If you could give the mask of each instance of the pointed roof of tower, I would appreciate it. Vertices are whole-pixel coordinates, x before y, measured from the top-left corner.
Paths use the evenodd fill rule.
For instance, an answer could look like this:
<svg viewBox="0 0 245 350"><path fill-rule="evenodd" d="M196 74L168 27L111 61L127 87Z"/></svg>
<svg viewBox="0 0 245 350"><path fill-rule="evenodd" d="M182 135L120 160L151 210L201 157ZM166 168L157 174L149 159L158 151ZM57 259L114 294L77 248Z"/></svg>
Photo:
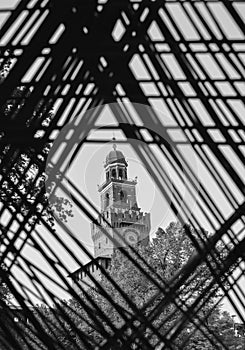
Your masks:
<svg viewBox="0 0 245 350"><path fill-rule="evenodd" d="M121 151L117 149L117 146L115 142L113 144L113 150L110 151L106 158L105 166L109 165L110 164L117 163L121 163L127 166L127 163L125 157ZM113 136L113 141L115 141L115 139Z"/></svg>

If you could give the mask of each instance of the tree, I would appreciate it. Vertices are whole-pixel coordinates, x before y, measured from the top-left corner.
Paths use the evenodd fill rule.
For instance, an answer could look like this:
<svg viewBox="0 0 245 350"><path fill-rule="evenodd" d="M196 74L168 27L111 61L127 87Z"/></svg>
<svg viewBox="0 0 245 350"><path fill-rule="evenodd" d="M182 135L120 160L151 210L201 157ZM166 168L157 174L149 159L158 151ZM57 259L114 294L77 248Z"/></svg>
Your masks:
<svg viewBox="0 0 245 350"><path fill-rule="evenodd" d="M39 141L40 147L35 147L31 145L25 145L5 143L0 143L0 158L1 176L0 203L4 205L12 215L16 214L16 220L24 221L33 227L40 222L40 217L43 218L50 228L54 229L54 213L61 220L66 221L68 217L72 217L72 206L68 199L55 194L53 190L56 181L59 181L61 175L57 174L55 179L47 185L46 161L52 143L42 141L42 137L50 126L53 116L51 101L40 100L32 116L25 122L24 126L28 132L31 125L34 121L39 126L34 135L34 140ZM21 111L22 106L26 103L31 93L30 89L25 86L17 86L14 90L12 94L0 110L0 117L3 125L14 117L17 111ZM8 330L12 329L12 340L17 339L21 343L21 339L18 337L17 326L14 322L8 303L12 296L6 284L1 278L0 280L0 301L6 305L6 309L4 313L2 311L2 332L0 331L0 345L1 349L5 343L4 328L6 325L6 317L3 315L7 315L10 323ZM3 55L5 58L0 59L0 85L6 78L13 62L11 58L11 51L7 50ZM4 225L0 225L1 244L4 245L4 240L6 233L6 229ZM8 269L2 265L0 271L6 278L8 275ZM4 133L0 133L0 138L4 137ZM22 325L27 331L31 334L26 327ZM12 120L13 126L16 120Z"/></svg>
<svg viewBox="0 0 245 350"><path fill-rule="evenodd" d="M30 224L35 225L39 220L39 212L52 227L54 224L54 213L62 220L66 221L68 217L72 217L72 206L68 199L56 195L52 190L56 182L59 181L61 175L58 173L53 181L47 185L46 162L51 146L51 142L44 142L42 148L35 148L30 145L27 147L19 145L7 144L1 146L0 161L2 179L0 193L0 202L6 203L12 211L26 216L31 212L32 214L29 220ZM33 121L40 126L33 136L35 140L41 140L43 136L49 127L53 117L52 102L41 99L38 104L32 116L27 120L25 125L27 132ZM21 109L28 99L31 93L30 89L25 86L17 86L10 97L0 111L2 120L7 120L13 117L17 111L21 111ZM0 61L0 83L7 77L12 65L11 50L7 50ZM38 203L36 207L36 212L33 212L33 205L38 197ZM52 196L52 201L49 200Z"/></svg>
<svg viewBox="0 0 245 350"><path fill-rule="evenodd" d="M32 315L38 323L38 331L33 319L29 320L28 324L22 323L20 326L21 331L17 337L22 350L29 350L29 345L32 350L44 350L48 349L47 344L51 344L49 348L56 350L64 350L68 349L71 350L86 349L88 342L93 349L95 342L89 334L91 330L85 320L86 315L84 310L80 308L77 309L77 304L73 301L66 301L64 300L51 307L44 305L37 305L32 311Z"/></svg>
<svg viewBox="0 0 245 350"><path fill-rule="evenodd" d="M3 263L0 268L2 275L0 278L0 298L1 304L9 305L8 304L12 296L9 289L4 280L3 275L3 273L6 277L7 273L7 269L5 265Z"/></svg>
<svg viewBox="0 0 245 350"><path fill-rule="evenodd" d="M184 228L178 223L173 222L164 230L160 227L150 245L146 247L137 247L138 253L159 276L159 281L169 282L185 265L195 249ZM139 309L153 297L159 289L148 277L153 275L148 268L144 268L148 275L147 276L143 273L118 249L112 257L109 274L119 287L123 290L126 295ZM198 313L196 318L201 319L205 326L214 331L209 335L210 341L208 339L207 332L203 334L201 330L195 329L191 322L187 323L182 331L175 339L175 346L184 350L197 349L203 349L212 350L217 348L212 344L217 344L217 331L214 327L215 323L219 328L220 334L225 331L221 329L228 327L228 323L223 322L224 319L216 305L220 292L216 284L209 291L210 298ZM210 282L212 278L212 274L206 263L202 263L178 291L178 303L189 307L203 292ZM159 315L154 318L153 325L158 328L161 334L167 334L171 332L177 320L181 319L182 314L178 307L172 302L162 309ZM124 322L122 317L110 303L100 294L98 290L91 288L89 292L92 297L114 325L116 327L122 326ZM130 304L125 301L120 294L106 278L102 277L101 284L116 303L121 308L129 313L134 312ZM150 313L158 304L162 297L161 294L158 298L154 299L144 311L146 318ZM195 233L193 229L189 227L196 239L200 242L202 238L198 236L204 233ZM220 246L217 254L227 254L225 247ZM152 345L157 345L157 337L153 336L151 340ZM151 329L146 329L145 331L149 340L151 337ZM99 333L94 331L94 337L104 339ZM140 260L133 254L134 260L141 264ZM109 329L109 325L104 321L104 325ZM213 317L216 321L210 326ZM231 333L230 338L236 338Z"/></svg>
<svg viewBox="0 0 245 350"><path fill-rule="evenodd" d="M220 344L218 344L217 339L220 339L227 349L232 350L241 350L244 348L244 344L245 338L237 335L235 329L233 320L230 314L226 311L222 311L222 306L220 305L211 311L212 312L209 318L208 325L210 331L210 336L214 344L217 344L217 346L211 345L207 340L205 336L198 330L195 333L190 339L184 350L202 350L204 349L211 350L217 349L222 350L226 349ZM212 334L215 334L217 338L215 338L214 338Z"/></svg>
<svg viewBox="0 0 245 350"><path fill-rule="evenodd" d="M80 295L88 310L78 300L72 299L66 302L65 301L51 308L44 306L38 306L33 312L40 325L39 333L35 335L35 325L31 323L22 329L33 349L47 349L42 341L41 329L52 340L54 349L86 349L85 338L92 348L99 344L107 338L104 334L105 330L111 336L114 331L104 317L97 312L85 293ZM211 291L212 295L198 313L196 319L201 319L203 324L200 328L191 322L187 323L171 345L177 349L190 350L223 350L222 341L230 350L241 349L245 338L236 338L232 318L227 312L223 312L221 305L216 305L220 293L216 285ZM184 229L179 223L171 223L165 230L159 229L150 245L145 247L136 247L138 253L159 276L159 281L168 282L186 263L194 250L193 246ZM125 256L122 251L117 250L112 257L109 273L118 286L123 290L128 298L140 309L157 293L158 287ZM178 292L178 298L188 306L199 296L210 281L211 273L204 263L198 269L194 279L190 278ZM92 299L116 328L120 329L124 323L122 316L115 308L96 288L92 287L86 291ZM163 335L173 330L176 321L181 319L182 314L173 302L161 310L159 317L154 318L153 324ZM134 314L133 306L124 299L105 277L102 277L101 284L122 311ZM157 336L152 336L151 329L147 327L141 331L156 349L161 349ZM150 313L162 299L162 293L144 310L144 314L147 318ZM100 329L93 319L92 315L98 315L100 325L104 330ZM131 342L131 348L135 349L137 337ZM111 349L123 348L123 343L115 345ZM140 258L133 254L134 259L141 265ZM154 275L147 266L143 268L149 274ZM136 319L134 325L137 330L140 324ZM128 327L126 334L132 334L132 330ZM22 339L23 349L27 349ZM220 247L220 253L226 254ZM138 339L140 348L140 339Z"/></svg>

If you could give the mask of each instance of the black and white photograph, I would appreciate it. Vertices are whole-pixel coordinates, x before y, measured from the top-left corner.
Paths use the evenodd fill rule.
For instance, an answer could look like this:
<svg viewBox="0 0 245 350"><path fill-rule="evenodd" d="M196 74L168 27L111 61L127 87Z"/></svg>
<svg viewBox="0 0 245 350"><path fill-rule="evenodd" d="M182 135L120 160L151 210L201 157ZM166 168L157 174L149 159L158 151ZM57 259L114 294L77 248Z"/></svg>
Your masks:
<svg viewBox="0 0 245 350"><path fill-rule="evenodd" d="M245 350L245 0L0 0L0 350Z"/></svg>

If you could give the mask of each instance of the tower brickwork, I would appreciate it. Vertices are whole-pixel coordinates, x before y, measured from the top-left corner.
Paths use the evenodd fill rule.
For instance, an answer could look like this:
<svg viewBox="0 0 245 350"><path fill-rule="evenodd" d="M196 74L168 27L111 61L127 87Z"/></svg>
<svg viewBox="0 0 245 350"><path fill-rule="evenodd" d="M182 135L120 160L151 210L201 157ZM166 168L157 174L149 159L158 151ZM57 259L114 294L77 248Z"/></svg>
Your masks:
<svg viewBox="0 0 245 350"><path fill-rule="evenodd" d="M105 182L98 188L100 195L101 212L99 218L99 224L92 223L91 232L94 245L94 254L95 258L100 257L111 257L115 249L123 245L148 244L149 240L150 226L150 213L143 213L137 203L136 192L137 178L133 179L129 179L127 173L128 164L122 152L118 150L114 143L113 150L107 155L104 167L105 169ZM104 229L113 238L118 242L116 243L111 241L106 235ZM124 242L120 239L124 237Z"/></svg>

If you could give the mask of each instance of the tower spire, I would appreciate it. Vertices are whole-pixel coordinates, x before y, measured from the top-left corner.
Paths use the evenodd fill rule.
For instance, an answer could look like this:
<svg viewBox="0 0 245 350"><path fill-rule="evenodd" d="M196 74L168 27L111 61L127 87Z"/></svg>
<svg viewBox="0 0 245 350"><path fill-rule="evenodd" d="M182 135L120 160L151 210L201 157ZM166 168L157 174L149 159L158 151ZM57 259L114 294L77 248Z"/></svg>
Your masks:
<svg viewBox="0 0 245 350"><path fill-rule="evenodd" d="M113 148L115 152L117 148L117 146L115 142L116 140L114 130L113 131L113 135L112 139L113 143Z"/></svg>

